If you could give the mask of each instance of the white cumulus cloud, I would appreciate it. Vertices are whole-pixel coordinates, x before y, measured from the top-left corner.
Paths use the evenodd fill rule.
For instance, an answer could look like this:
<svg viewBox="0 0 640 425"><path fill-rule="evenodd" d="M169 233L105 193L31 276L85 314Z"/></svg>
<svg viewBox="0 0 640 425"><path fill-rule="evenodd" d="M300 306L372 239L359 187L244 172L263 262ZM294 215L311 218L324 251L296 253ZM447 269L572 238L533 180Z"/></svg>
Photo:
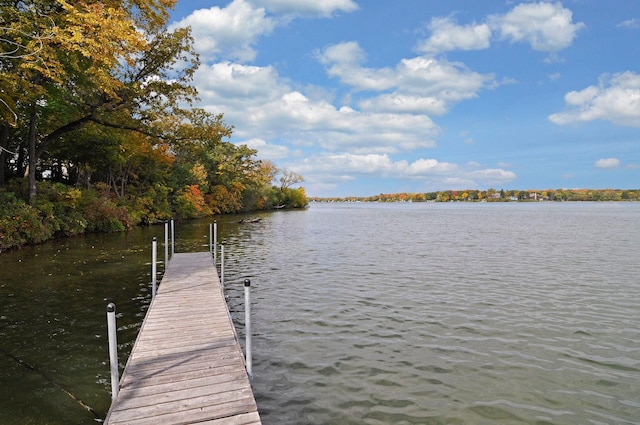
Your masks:
<svg viewBox="0 0 640 425"><path fill-rule="evenodd" d="M362 67L361 63L366 59L366 54L356 42L351 41L337 44L326 47L323 51L315 53L320 62L327 67L327 72L329 76L339 78L341 82L357 90L366 91L364 90L379 91L389 89L395 85L397 77L393 69L387 68L375 69Z"/></svg>
<svg viewBox="0 0 640 425"><path fill-rule="evenodd" d="M257 54L255 46L259 38L271 34L276 27L285 25L296 17L317 18L330 18L337 12L351 12L359 8L353 0L234 0L224 7L214 6L193 11L190 15L179 21L172 24L169 29L190 26L195 43L195 48L205 62L229 60L245 63L253 61Z"/></svg>
<svg viewBox="0 0 640 425"><path fill-rule="evenodd" d="M182 20L172 24L169 29L190 26L195 42L195 49L205 61L212 60L229 59L241 62L249 62L255 59L256 53L254 45L259 37L270 34L277 24L275 20L266 16L265 8L255 8L245 0L234 0L226 8L214 7L196 10Z"/></svg>
<svg viewBox="0 0 640 425"><path fill-rule="evenodd" d="M453 163L439 161L435 159L420 158L411 162L404 160L393 160L388 154L362 154L340 153L338 154L320 154L299 160L289 164L288 168L303 174L307 183L313 187L316 183L329 182L338 183L364 177L376 178L380 177L408 179L426 182L431 186L450 187L456 187L462 189L506 184L516 179L516 174L511 171L500 169L479 169L475 166L463 166Z"/></svg>
<svg viewBox="0 0 640 425"><path fill-rule="evenodd" d="M579 91L571 91L565 95L565 101L568 107L567 111L550 115L548 119L557 124L567 124L577 122L584 122L596 120L607 120L619 125L640 127L640 75L630 71L612 75L605 74L601 77L598 85L591 86Z"/></svg>
<svg viewBox="0 0 640 425"><path fill-rule="evenodd" d="M573 23L573 15L571 10L563 7L562 3L538 2L536 3L524 3L520 4L504 15L493 15L490 20L492 27L496 28L502 38L514 42L526 42L535 50L545 52L556 52L571 45L579 30L586 26L582 23Z"/></svg>
<svg viewBox="0 0 640 425"><path fill-rule="evenodd" d="M557 52L571 45L580 30L585 27L584 23L573 23L573 12L559 3L541 2L519 4L505 14L494 14L486 17L486 22L463 25L456 23L452 17L436 17L431 20L427 27L431 34L428 39L418 43L417 51L432 55L444 52L458 50L480 50L490 48L491 40L495 37L515 43L527 43L536 51L548 52L553 55ZM635 21L631 20L623 22L624 26L633 26Z"/></svg>
<svg viewBox="0 0 640 425"><path fill-rule="evenodd" d="M324 0L320 1L316 0L247 0L258 7L262 7L272 12L307 17L331 17L337 12L351 12L358 9L358 5L352 0Z"/></svg>
<svg viewBox="0 0 640 425"><path fill-rule="evenodd" d="M618 24L617 27L622 28L636 29L640 29L640 19L636 18L632 18L627 20L626 20Z"/></svg>
<svg viewBox="0 0 640 425"><path fill-rule="evenodd" d="M490 27L487 23L463 26L457 25L450 17L437 17L432 19L428 27L432 34L427 40L419 44L417 48L418 51L428 53L437 53L455 50L478 50L485 49L490 47L490 40L492 32Z"/></svg>
<svg viewBox="0 0 640 425"><path fill-rule="evenodd" d="M402 171L408 176L423 176L433 174L447 174L455 171L459 168L456 164L445 162L441 162L434 159L419 159L404 167Z"/></svg>
<svg viewBox="0 0 640 425"><path fill-rule="evenodd" d="M224 62L201 67L195 77L203 107L211 113L224 113L226 121L234 124L234 135L241 139L266 139L277 138L290 145L321 147L332 151L394 153L436 146L432 138L438 133L438 128L428 116L361 111L346 106L336 107L324 98L314 99L284 83L276 70L271 67L261 67Z"/></svg>
<svg viewBox="0 0 640 425"><path fill-rule="evenodd" d="M611 169L618 168L620 164L620 163L619 159L615 158L604 158L600 159L595 162L595 166L596 168L607 169Z"/></svg>
<svg viewBox="0 0 640 425"><path fill-rule="evenodd" d="M438 161L434 159L419 159L410 163L406 160L394 161L386 154L361 154L342 153L336 154L320 155L302 160L298 165L298 169L303 170L307 173L314 174L320 172L328 172L344 176L350 174L395 177L422 177L433 175L449 174L457 170L457 165Z"/></svg>
<svg viewBox="0 0 640 425"><path fill-rule="evenodd" d="M420 56L401 60L394 68L383 68L377 69L364 67L361 63L367 57L356 42L346 42L330 46L318 53L318 58L327 68L328 75L339 78L341 82L358 91L391 92L368 98L359 103L361 110L372 112L407 113L424 113L430 115L440 115L446 112L454 105L463 100L476 97L478 92L493 81L493 76L479 74L469 69L462 64L448 61L446 59Z"/></svg>

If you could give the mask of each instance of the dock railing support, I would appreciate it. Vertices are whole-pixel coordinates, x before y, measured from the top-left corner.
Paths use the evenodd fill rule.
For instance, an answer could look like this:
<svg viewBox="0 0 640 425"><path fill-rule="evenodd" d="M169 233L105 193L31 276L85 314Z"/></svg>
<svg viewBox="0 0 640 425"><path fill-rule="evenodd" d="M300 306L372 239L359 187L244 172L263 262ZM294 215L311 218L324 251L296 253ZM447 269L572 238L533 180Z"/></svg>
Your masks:
<svg viewBox="0 0 640 425"><path fill-rule="evenodd" d="M245 355L246 369L251 382L253 378L252 367L252 358L251 315L250 290L250 280L245 278L244 283L245 307Z"/></svg>
<svg viewBox="0 0 640 425"><path fill-rule="evenodd" d="M109 303L107 307L108 342L110 363L111 381L112 400L115 400L117 396L119 388L119 380L118 359L117 350L116 321L115 304Z"/></svg>
<svg viewBox="0 0 640 425"><path fill-rule="evenodd" d="M174 219L171 219L171 254L172 258L175 253L175 226Z"/></svg>
<svg viewBox="0 0 640 425"><path fill-rule="evenodd" d="M216 264L217 260L217 221L214 220L213 225L213 252L214 264Z"/></svg>
<svg viewBox="0 0 640 425"><path fill-rule="evenodd" d="M152 299L154 299L156 295L157 289L157 238L153 236L152 245Z"/></svg>
<svg viewBox="0 0 640 425"><path fill-rule="evenodd" d="M221 276L220 276L222 288L224 292L225 278L224 261L225 245L226 241L223 241L221 245L221 261L220 272Z"/></svg>
<svg viewBox="0 0 640 425"><path fill-rule="evenodd" d="M169 258L168 255L169 250L168 249L168 225L169 227L168 221L165 221L164 230L164 242L165 248L164 267L164 271L166 272L168 265Z"/></svg>
<svg viewBox="0 0 640 425"><path fill-rule="evenodd" d="M209 252L211 256L213 253L213 225L211 222L209 225Z"/></svg>

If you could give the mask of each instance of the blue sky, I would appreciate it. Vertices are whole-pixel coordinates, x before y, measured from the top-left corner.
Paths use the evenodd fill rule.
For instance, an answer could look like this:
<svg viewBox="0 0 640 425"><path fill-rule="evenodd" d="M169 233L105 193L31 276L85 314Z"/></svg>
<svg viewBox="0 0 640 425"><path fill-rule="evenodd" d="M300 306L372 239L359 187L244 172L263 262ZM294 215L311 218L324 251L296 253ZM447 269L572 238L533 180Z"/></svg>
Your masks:
<svg viewBox="0 0 640 425"><path fill-rule="evenodd" d="M258 149L258 158L272 161L280 168L300 173L305 179L304 186L309 196L366 196L381 193L474 189L640 188L640 0L496 1L459 0L439 1L411 0L241 0L225 1L179 0L173 14L171 26L191 26L202 64L193 81L200 92L200 106L213 113L224 113L226 123L234 126L233 142Z"/></svg>

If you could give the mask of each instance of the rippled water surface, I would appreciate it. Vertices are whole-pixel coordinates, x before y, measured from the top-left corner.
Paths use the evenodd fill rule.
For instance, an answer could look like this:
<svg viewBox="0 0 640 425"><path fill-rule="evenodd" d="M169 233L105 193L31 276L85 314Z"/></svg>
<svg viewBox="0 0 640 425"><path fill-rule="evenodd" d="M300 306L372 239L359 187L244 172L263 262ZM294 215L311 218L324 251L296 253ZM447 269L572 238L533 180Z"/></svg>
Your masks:
<svg viewBox="0 0 640 425"><path fill-rule="evenodd" d="M277 214L239 236L243 251L238 260L255 282L255 388L264 423L347 424L605 424L640 423L640 277L638 263L640 251L640 204L566 204L381 204L313 205L309 211Z"/></svg>
<svg viewBox="0 0 640 425"><path fill-rule="evenodd" d="M220 234L227 241L225 262L230 308L242 336L243 316L242 280L252 279L254 386L263 424L640 424L640 203L408 204L314 204L307 210L261 214L261 222L239 225L233 217L218 218ZM3 352L0 357L0 423L90 424L94 418L42 375L70 390L102 415L108 410L109 390L104 315L107 300L118 304L121 349L129 350L148 304L149 250L147 241L163 232L154 228L123 236L84 238L0 255L0 334ZM208 230L206 222L189 222L177 226L178 251L205 250ZM16 361L19 357L37 368L40 374Z"/></svg>

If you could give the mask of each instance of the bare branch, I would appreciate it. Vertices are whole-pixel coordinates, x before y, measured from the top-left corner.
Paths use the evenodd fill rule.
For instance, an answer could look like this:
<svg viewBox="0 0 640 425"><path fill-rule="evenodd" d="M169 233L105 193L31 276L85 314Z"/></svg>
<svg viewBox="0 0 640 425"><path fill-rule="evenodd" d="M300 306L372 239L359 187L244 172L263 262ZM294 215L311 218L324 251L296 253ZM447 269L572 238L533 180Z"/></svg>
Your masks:
<svg viewBox="0 0 640 425"><path fill-rule="evenodd" d="M16 126L17 125L18 117L16 113L4 100L0 98L0 103L1 103L6 107L13 117L13 123L8 123L12 126Z"/></svg>
<svg viewBox="0 0 640 425"><path fill-rule="evenodd" d="M3 151L12 155L18 155L17 153L10 151L7 149L1 146L0 147L0 152L2 152Z"/></svg>

